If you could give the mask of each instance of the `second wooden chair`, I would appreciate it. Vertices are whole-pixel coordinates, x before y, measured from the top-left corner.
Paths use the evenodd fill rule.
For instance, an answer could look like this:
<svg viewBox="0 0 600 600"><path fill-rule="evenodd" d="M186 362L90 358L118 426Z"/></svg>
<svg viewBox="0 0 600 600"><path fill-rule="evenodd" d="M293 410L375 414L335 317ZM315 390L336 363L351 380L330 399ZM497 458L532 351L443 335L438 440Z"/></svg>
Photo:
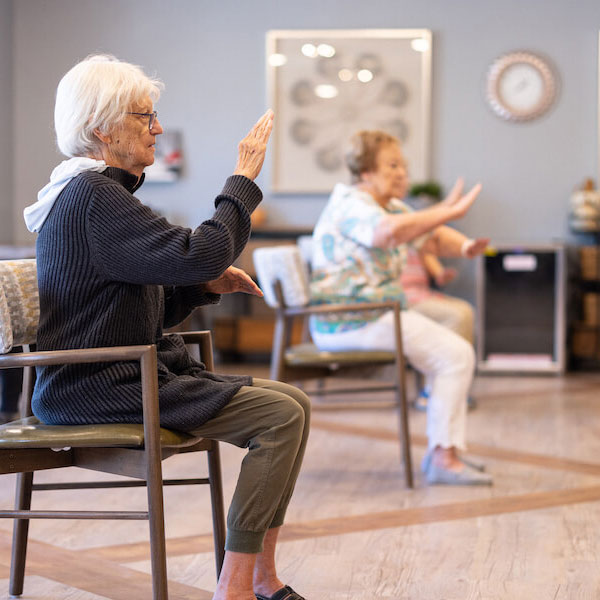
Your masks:
<svg viewBox="0 0 600 600"><path fill-rule="evenodd" d="M292 346L291 336L294 319L305 320L314 315L348 312L349 304L311 305L307 268L298 247L293 244L255 249L253 256L257 276L267 304L275 310L275 322L270 375L271 379L289 382L298 382L311 379L321 381L332 376L377 377L383 367L393 365L393 380L389 386L375 386L329 389L324 386L319 387L318 394L363 393L393 389L395 393L394 401L383 404L398 410L398 431L406 483L407 487L413 487L413 476L410 445L406 387L406 366L402 348L400 306L398 302L383 302L352 304L352 312L387 309L394 312L396 352L369 351L324 352L310 342ZM346 403L314 403L314 409L381 407L382 403L351 401Z"/></svg>

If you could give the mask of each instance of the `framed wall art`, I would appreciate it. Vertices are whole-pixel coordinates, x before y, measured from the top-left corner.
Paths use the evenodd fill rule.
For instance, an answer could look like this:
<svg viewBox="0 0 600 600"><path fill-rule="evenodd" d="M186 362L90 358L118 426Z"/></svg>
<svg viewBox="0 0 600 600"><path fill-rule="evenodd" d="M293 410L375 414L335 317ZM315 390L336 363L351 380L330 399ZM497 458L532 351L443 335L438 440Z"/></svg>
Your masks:
<svg viewBox="0 0 600 600"><path fill-rule="evenodd" d="M180 178L183 164L182 137L182 131L178 130L170 130L156 137L156 146L154 163L145 169L145 182L175 182Z"/></svg>
<svg viewBox="0 0 600 600"><path fill-rule="evenodd" d="M383 29L379 30L276 30L267 33L267 65L270 104L276 115L272 140L273 160L271 172L273 193L329 193L336 182L349 180L343 158L344 150L350 135L361 129L384 129L401 140L412 180L423 180L429 176L430 110L431 98L431 31L424 29Z"/></svg>

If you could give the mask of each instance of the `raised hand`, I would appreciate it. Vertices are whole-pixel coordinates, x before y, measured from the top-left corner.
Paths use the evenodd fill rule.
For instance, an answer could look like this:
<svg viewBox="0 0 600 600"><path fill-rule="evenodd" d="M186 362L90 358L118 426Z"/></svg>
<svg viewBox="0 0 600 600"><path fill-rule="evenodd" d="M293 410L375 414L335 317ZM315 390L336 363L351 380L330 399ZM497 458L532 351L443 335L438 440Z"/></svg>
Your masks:
<svg viewBox="0 0 600 600"><path fill-rule="evenodd" d="M461 218L466 214L476 199L482 188L480 183L476 184L473 188L463 195L464 182L462 178L458 178L452 189L446 198L442 201L441 205L447 208L451 214L450 220Z"/></svg>
<svg viewBox="0 0 600 600"><path fill-rule="evenodd" d="M274 114L272 110L268 109L265 114L261 117L247 135L241 141L238 146L238 159L234 173L234 175L244 175L253 181L258 175L262 167L264 160L268 141L272 130Z"/></svg>
<svg viewBox="0 0 600 600"><path fill-rule="evenodd" d="M225 294L239 292L246 293L262 297L263 293L249 275L241 269L231 266L219 277L212 281L206 283L204 287L207 292L218 294Z"/></svg>

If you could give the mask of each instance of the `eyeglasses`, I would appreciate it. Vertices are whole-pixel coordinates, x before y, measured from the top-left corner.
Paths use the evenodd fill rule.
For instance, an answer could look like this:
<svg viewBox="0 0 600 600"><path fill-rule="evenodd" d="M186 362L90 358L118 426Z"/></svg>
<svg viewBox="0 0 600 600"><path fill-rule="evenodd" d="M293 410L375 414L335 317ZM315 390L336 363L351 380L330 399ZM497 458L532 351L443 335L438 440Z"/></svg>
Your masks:
<svg viewBox="0 0 600 600"><path fill-rule="evenodd" d="M149 113L135 112L127 112L126 114L142 116L146 116L149 117L149 130L151 131L155 122L157 118L157 111L153 111Z"/></svg>

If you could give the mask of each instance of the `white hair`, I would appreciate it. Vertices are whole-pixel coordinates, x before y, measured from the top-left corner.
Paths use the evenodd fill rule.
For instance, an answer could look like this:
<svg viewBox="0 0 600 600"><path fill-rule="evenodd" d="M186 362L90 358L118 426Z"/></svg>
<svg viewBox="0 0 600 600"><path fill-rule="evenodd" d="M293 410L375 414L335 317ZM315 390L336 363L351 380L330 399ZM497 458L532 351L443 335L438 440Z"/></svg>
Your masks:
<svg viewBox="0 0 600 600"><path fill-rule="evenodd" d="M57 88L55 108L55 127L58 147L62 153L69 157L88 156L94 154L100 143L94 132L97 128L104 135L121 123L132 104L140 102L148 96L155 102L160 97L160 90L165 86L158 80L147 76L139 66L120 61L112 55L91 55L77 64L63 76Z"/></svg>

